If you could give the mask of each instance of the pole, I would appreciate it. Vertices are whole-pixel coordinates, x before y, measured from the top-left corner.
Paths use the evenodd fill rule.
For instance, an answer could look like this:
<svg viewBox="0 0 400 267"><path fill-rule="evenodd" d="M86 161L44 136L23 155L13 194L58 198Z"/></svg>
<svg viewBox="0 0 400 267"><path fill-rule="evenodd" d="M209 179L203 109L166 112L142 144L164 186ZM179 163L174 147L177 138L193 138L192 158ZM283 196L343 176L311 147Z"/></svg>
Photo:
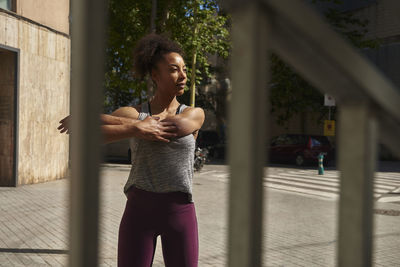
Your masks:
<svg viewBox="0 0 400 267"><path fill-rule="evenodd" d="M257 267L261 266L262 258L263 214L264 189L263 181L265 158L266 124L268 113L267 79L268 75L268 48L270 37L266 17L258 1L246 2L232 14L233 20L232 35L233 41L232 70L232 96L230 107L229 160L230 168L229 211L229 253L227 266L234 267L242 267L246 266Z"/></svg>
<svg viewBox="0 0 400 267"><path fill-rule="evenodd" d="M331 106L329 106L328 109L329 111L328 116L328 120L331 120Z"/></svg>
<svg viewBox="0 0 400 267"><path fill-rule="evenodd" d="M365 267L372 266L372 247L373 217L372 213L373 207L373 179L376 162L377 142L377 121L371 110L371 106L367 103L342 103L339 110L339 163L339 168L341 172L341 183L339 210L338 255L338 266L343 267Z"/></svg>
<svg viewBox="0 0 400 267"><path fill-rule="evenodd" d="M76 267L98 266L98 229L99 207L99 182L100 144L101 139L99 123L99 115L101 111L101 95L104 76L105 28L106 0L71 0L71 13L72 17L71 26L72 55L71 82L71 113L73 118L71 128L71 164L72 170L70 180L70 227L69 232L70 240L69 245L70 249L69 266Z"/></svg>

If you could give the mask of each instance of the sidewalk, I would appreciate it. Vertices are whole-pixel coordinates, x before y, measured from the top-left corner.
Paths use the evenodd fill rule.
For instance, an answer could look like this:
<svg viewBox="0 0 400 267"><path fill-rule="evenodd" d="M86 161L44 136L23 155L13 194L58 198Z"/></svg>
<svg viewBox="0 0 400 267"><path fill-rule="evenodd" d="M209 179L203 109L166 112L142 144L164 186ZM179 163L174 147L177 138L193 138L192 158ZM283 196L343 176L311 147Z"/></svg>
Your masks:
<svg viewBox="0 0 400 267"><path fill-rule="evenodd" d="M68 217L68 179L41 184L22 186L15 188L0 188L0 266L66 266L68 249L67 239ZM264 262L264 266L335 266L336 227L337 217L337 202L292 194L281 191L267 189L265 205ZM199 225L200 258L198 266L226 266L227 196L227 183L219 180L209 174L208 170L228 171L225 165L207 165L201 173L196 173L194 180L194 195ZM118 229L126 199L122 189L128 175L129 169L128 165L112 164L102 168L101 189L100 266L116 266L117 243ZM374 260L375 266L400 266L400 216L375 215L375 247ZM400 205L391 203L377 203L376 208L387 210L400 210ZM154 262L155 267L163 266L161 247L159 241Z"/></svg>
<svg viewBox="0 0 400 267"><path fill-rule="evenodd" d="M13 266L67 266L68 240L68 179L58 180L58 181L32 185L27 185L14 188L0 188L0 266L8 267ZM213 184L209 181L202 182L195 180L194 194L196 203L202 203L207 204L196 207L199 224L199 232L209 234L200 236L201 253L202 253L199 266L224 266L225 256L225 192L226 185L221 183ZM113 164L102 169L101 187L100 236L100 266L116 266L118 228L125 204L126 198L122 191L129 172L129 165L117 165ZM162 254L159 239L153 266L158 267L164 266L162 258Z"/></svg>

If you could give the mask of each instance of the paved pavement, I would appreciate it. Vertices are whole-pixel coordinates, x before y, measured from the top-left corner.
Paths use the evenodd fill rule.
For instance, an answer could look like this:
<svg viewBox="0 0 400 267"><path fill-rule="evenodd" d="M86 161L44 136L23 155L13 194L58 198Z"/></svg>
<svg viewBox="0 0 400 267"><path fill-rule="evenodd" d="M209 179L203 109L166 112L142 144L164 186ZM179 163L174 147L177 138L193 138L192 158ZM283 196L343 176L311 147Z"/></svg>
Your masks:
<svg viewBox="0 0 400 267"><path fill-rule="evenodd" d="M270 167L265 180L265 223L263 252L264 266L335 266L338 180L338 171L328 169L323 176L318 176L316 170L279 167ZM66 266L68 249L67 225L68 221L68 180L63 180L33 185L21 186L17 188L0 188L0 266ZM201 172L194 175L194 195L199 225L200 243L200 266L226 266L227 198L227 188L228 182L227 167L223 165L207 165ZM400 266L400 216L398 216L400 209L398 194L400 186L400 172L389 169L376 174L375 196L376 200L375 228L374 261L375 266ZM101 189L100 266L116 266L117 232L126 200L122 190L129 171L128 165L109 164L102 167ZM159 241L154 262L155 267L164 266Z"/></svg>

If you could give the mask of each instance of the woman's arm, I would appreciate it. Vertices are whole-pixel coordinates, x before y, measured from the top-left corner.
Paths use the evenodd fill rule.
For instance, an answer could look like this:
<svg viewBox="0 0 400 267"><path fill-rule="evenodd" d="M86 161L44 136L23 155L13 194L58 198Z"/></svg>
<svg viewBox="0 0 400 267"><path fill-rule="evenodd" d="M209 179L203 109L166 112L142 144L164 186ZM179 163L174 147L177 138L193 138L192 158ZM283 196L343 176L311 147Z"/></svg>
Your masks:
<svg viewBox="0 0 400 267"><path fill-rule="evenodd" d="M161 122L157 119L150 116L143 120L138 120L127 123L120 125L102 125L101 128L103 133L104 139L104 143L108 143L113 142L124 139L134 137L147 140L156 141L169 142L171 138L173 138L177 136L176 132L177 128L173 123L169 122Z"/></svg>
<svg viewBox="0 0 400 267"><path fill-rule="evenodd" d="M163 122L167 122L172 123L177 126L177 130L176 132L177 136L185 136L191 134L196 134L199 129L200 129L204 122L205 117L203 109L199 108L194 108L188 107L181 113L174 116L170 116L161 121Z"/></svg>
<svg viewBox="0 0 400 267"><path fill-rule="evenodd" d="M120 125L132 123L137 121L139 120L131 118L125 117L119 117L116 115L100 114L100 121L101 125ZM66 132L68 135L70 132L71 115L68 115L60 121L60 125L57 129L62 133Z"/></svg>
<svg viewBox="0 0 400 267"><path fill-rule="evenodd" d="M102 114L101 118L103 125L101 126L104 138L104 142L108 143L132 137L155 141L169 142L170 138L176 137L176 128L172 123L166 122L160 122L157 118L149 117L143 120L138 120L139 113L137 108L127 107L121 107L109 115Z"/></svg>
<svg viewBox="0 0 400 267"><path fill-rule="evenodd" d="M113 115L101 114L101 128L103 135L103 143L109 143L128 138L135 137L148 140L156 141L169 142L169 139L177 136L176 131L176 126L170 122L160 122L157 118L149 117L142 121L137 119L139 114L135 108L129 107L124 107L118 109L111 114ZM62 133L66 132L68 135L70 132L70 125L71 117L68 116L61 120L58 129Z"/></svg>
<svg viewBox="0 0 400 267"><path fill-rule="evenodd" d="M182 113L168 117L160 121L155 117L147 117L144 121L136 120L132 120L131 107L126 108L121 108L111 114L116 116L104 117L104 120L110 120L110 122L121 123L119 126L107 125L102 126L103 131L108 139L105 142L110 142L134 136L138 138L151 140L169 142L169 138L185 136L193 133L197 138L197 133L203 124L204 123L205 115L203 109L199 108L195 108L187 107ZM134 117L137 118L139 114L138 112ZM125 132L128 136L123 136ZM114 136L119 139L114 140Z"/></svg>
<svg viewBox="0 0 400 267"><path fill-rule="evenodd" d="M137 121L139 120L131 118L125 117L119 117L115 115L104 114L100 114L100 117L101 125L120 125L132 123Z"/></svg>

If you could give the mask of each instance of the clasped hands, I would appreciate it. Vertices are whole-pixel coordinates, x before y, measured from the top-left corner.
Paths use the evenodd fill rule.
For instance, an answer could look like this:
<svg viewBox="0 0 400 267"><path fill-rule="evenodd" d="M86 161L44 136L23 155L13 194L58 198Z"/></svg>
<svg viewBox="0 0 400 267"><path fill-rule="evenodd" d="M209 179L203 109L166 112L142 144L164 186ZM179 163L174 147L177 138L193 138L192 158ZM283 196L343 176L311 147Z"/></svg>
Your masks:
<svg viewBox="0 0 400 267"><path fill-rule="evenodd" d="M168 119L161 120L157 117L148 116L145 120L140 121L136 124L137 132L135 137L148 140L156 141L169 142L169 140L178 136L178 128L175 123L168 121Z"/></svg>

